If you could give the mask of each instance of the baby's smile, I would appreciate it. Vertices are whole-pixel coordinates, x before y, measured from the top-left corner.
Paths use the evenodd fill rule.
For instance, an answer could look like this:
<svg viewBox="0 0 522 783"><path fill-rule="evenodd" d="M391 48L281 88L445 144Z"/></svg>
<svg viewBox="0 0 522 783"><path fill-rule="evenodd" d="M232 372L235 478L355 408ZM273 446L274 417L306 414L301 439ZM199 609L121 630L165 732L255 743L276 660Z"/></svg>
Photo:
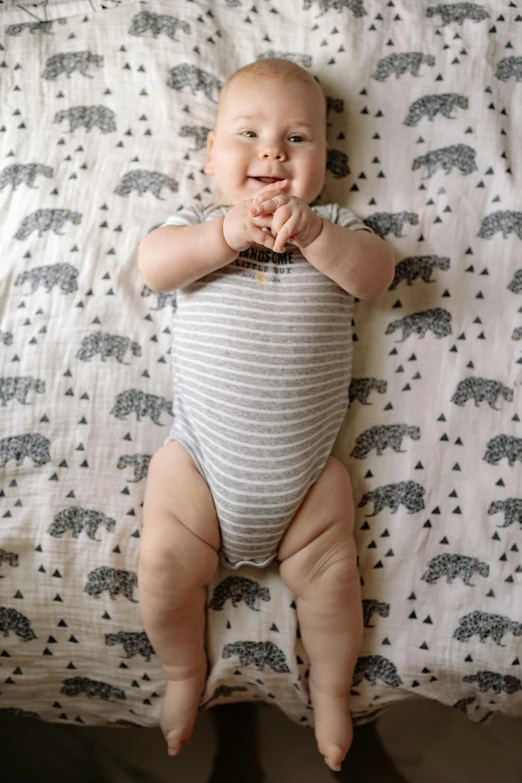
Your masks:
<svg viewBox="0 0 522 783"><path fill-rule="evenodd" d="M280 177L250 177L251 179L255 179L255 180L264 184L272 184L275 182L280 181L284 178Z"/></svg>

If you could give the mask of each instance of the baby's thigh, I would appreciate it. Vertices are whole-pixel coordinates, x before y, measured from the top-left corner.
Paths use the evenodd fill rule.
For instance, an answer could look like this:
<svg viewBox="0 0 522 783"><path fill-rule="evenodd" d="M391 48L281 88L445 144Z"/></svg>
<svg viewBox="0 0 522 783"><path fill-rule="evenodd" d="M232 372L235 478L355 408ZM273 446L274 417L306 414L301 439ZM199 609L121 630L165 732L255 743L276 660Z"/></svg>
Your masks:
<svg viewBox="0 0 522 783"><path fill-rule="evenodd" d="M349 474L342 462L334 457L330 457L319 477L309 490L285 534L278 551L278 558L281 562L280 571L283 579L290 589L299 594L305 585L315 582L326 572L334 568L351 577L356 565L356 548L354 538L354 507L352 486Z"/></svg>
<svg viewBox="0 0 522 783"><path fill-rule="evenodd" d="M172 440L160 448L152 457L149 466L144 504L144 528L149 540L156 539L158 545L167 543L170 535L174 535L180 524L198 538L217 552L220 546L219 524L211 492L187 450L177 440Z"/></svg>

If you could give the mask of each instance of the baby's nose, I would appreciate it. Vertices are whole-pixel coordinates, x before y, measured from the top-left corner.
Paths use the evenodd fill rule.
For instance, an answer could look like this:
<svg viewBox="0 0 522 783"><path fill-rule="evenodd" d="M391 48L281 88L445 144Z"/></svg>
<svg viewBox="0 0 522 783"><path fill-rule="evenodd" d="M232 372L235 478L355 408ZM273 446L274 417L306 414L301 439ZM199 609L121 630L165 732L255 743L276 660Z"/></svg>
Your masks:
<svg viewBox="0 0 522 783"><path fill-rule="evenodd" d="M286 160L286 156L283 150L279 148L275 147L265 147L262 152L261 157L266 159Z"/></svg>

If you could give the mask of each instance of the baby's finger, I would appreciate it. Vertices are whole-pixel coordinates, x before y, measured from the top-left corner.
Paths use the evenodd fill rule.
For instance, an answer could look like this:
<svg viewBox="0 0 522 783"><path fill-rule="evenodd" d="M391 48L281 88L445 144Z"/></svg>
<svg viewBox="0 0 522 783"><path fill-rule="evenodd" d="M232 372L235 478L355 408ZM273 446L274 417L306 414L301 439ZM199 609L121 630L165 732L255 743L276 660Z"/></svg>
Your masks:
<svg viewBox="0 0 522 783"><path fill-rule="evenodd" d="M282 252L286 243L291 239L298 227L299 219L297 215L292 215L283 225L277 233L274 248L274 252Z"/></svg>
<svg viewBox="0 0 522 783"><path fill-rule="evenodd" d="M253 194L252 198L255 199L259 198L260 195L264 195L266 191L274 189L277 191L283 190L286 186L288 182L285 178L284 180L280 180L273 183L269 183L265 185Z"/></svg>
<svg viewBox="0 0 522 783"><path fill-rule="evenodd" d="M252 216L252 220L255 225L261 228L266 227L272 227L272 215L258 215L256 216Z"/></svg>
<svg viewBox="0 0 522 783"><path fill-rule="evenodd" d="M275 239L270 234L259 229L255 231L254 237L255 235L255 241L259 244L269 248L273 250Z"/></svg>
<svg viewBox="0 0 522 783"><path fill-rule="evenodd" d="M289 197L284 194L280 194L254 204L250 209L250 214L272 213L280 206L289 202Z"/></svg>

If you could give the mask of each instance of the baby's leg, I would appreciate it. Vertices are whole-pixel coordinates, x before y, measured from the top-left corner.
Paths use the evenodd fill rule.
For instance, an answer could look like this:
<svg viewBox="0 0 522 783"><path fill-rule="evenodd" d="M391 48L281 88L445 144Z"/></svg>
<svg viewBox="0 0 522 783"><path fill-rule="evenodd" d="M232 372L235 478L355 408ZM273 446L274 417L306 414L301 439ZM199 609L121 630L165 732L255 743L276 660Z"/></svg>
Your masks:
<svg viewBox="0 0 522 783"><path fill-rule="evenodd" d="M355 544L353 536L354 510L351 484L348 472L342 463L334 457L330 457L317 481L313 484L286 532L278 551L281 578L297 598L297 613L303 644L310 660L309 686L315 721L315 734L320 752L331 769L339 770L352 741L353 731L349 708L349 695L354 671L362 640L363 623L359 573L357 569Z"/></svg>
<svg viewBox="0 0 522 783"><path fill-rule="evenodd" d="M139 584L140 606L145 630L167 676L167 687L160 720L162 730L167 741L169 754L175 756L190 740L207 674L207 662L204 645L206 586L216 572L220 542L219 525L210 491L186 449L178 441L171 441L157 451L150 462L144 504L139 566Z"/></svg>

